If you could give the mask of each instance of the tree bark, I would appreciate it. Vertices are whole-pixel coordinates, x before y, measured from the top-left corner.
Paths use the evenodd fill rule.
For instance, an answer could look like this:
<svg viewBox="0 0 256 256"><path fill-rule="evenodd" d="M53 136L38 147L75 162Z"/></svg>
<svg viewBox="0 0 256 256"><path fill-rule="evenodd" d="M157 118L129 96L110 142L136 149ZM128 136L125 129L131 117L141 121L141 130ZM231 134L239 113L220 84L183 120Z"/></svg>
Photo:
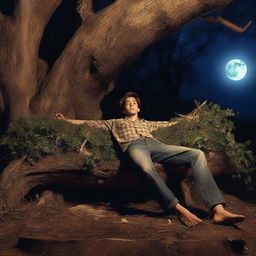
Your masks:
<svg viewBox="0 0 256 256"><path fill-rule="evenodd" d="M15 12L13 17L8 17L1 14L0 17L0 29L1 33L0 42L0 81L4 89L5 109L9 113L9 117L11 121L20 116L25 116L30 114L30 102L33 96L36 94L38 81L37 71L38 65L38 51L41 39L45 28L51 16L62 0L45 0L41 1L25 0L17 1Z"/></svg>
<svg viewBox="0 0 256 256"><path fill-rule="evenodd" d="M129 166L120 165L119 160L106 162L100 164L90 171L85 168L86 164L86 156L82 154L72 153L49 156L44 158L38 162L28 163L22 159L14 161L7 166L3 172L0 179L0 209L8 211L14 209L21 204L27 194L34 188L39 187L44 188L60 186L67 189L89 189L91 193L96 193L103 195L110 192L120 197L120 195L131 198L138 195L148 197L150 188L149 188L145 178L142 178L139 173L135 171L133 167ZM179 176L178 180L185 179L182 184L182 189L186 202L193 207L204 209L202 202L197 200L191 200L191 198L199 198L194 195L190 196L190 191L194 191L188 183L186 178L191 177L192 173L190 169L183 166L170 170L165 170L161 164L154 164L160 176L168 183L173 180L173 173ZM228 160L227 156L222 152L210 152L207 157L208 159L208 165L211 171L214 176L229 173L235 170ZM173 188L173 183L170 183L172 187Z"/></svg>
<svg viewBox="0 0 256 256"><path fill-rule="evenodd" d="M51 114L55 112L61 112L70 118L91 119L97 119L101 118L100 104L105 95L114 88L111 83L126 66L130 64L142 51L156 40L163 38L194 18L208 11L226 6L232 0L184 0L180 1L172 0L167 1L163 0L140 0L134 1L118 0L100 12L93 14L88 1L82 1L79 10L84 21L69 43L53 67L49 75L45 81L38 97L33 100L33 111L36 113Z"/></svg>

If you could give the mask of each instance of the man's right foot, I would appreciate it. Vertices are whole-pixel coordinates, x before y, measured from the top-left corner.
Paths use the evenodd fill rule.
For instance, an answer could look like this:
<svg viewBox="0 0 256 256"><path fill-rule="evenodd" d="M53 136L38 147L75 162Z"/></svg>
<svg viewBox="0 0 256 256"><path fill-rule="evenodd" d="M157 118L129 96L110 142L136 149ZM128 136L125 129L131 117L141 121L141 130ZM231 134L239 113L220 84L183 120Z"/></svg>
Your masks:
<svg viewBox="0 0 256 256"><path fill-rule="evenodd" d="M177 216L181 223L189 227L193 227L199 224L199 223L203 221L195 215L193 214L185 208L179 204L177 204L174 209Z"/></svg>

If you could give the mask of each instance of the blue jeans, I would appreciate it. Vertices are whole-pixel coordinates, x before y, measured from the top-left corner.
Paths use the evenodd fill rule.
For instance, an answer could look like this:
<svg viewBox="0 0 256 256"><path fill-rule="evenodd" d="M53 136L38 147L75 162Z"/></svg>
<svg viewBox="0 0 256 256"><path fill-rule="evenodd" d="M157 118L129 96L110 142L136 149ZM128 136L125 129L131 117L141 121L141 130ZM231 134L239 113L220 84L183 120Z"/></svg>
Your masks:
<svg viewBox="0 0 256 256"><path fill-rule="evenodd" d="M155 162L170 166L187 165L191 167L197 189L205 204L209 209L218 204L224 204L225 201L218 188L207 165L207 161L204 153L200 150L186 147L171 145L167 145L159 141L149 138L144 138L133 141L129 146L126 151L134 162L155 184L168 210L173 209L178 202L178 200L162 179L158 174L154 167L153 162Z"/></svg>

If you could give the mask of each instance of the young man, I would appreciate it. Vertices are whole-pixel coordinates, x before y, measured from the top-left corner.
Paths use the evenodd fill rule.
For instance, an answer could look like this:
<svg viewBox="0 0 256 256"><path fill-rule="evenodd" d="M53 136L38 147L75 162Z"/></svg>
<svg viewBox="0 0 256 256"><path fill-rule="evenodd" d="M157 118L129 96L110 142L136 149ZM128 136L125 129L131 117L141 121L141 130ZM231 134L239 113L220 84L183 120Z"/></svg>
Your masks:
<svg viewBox="0 0 256 256"><path fill-rule="evenodd" d="M55 118L68 121L74 124L81 124L86 123L92 126L100 128L109 129L121 147L122 151L126 152L133 161L149 178L156 186L168 210L174 210L181 222L185 225L191 227L199 224L202 220L182 206L177 199L158 174L155 169L153 163L154 162L170 165L174 164L179 165L187 164L191 167L197 188L205 204L213 213L213 222L217 224L233 224L244 220L246 216L231 213L225 210L223 206L225 202L208 168L206 158L203 152L199 150L191 148L171 145L167 145L157 140L150 133L160 127L168 127L176 124L178 122L162 121L147 121L138 117L141 102L137 94L133 92L127 92L120 101L120 105L126 118L105 120L75 120L67 119L61 114L55 114ZM189 120L194 117L188 115L185 117Z"/></svg>

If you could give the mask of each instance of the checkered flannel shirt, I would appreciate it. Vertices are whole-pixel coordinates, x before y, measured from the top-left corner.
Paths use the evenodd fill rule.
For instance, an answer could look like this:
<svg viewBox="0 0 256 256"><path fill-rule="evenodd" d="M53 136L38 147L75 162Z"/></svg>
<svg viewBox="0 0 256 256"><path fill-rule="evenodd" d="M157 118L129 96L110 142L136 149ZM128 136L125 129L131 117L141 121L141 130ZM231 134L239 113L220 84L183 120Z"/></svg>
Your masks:
<svg viewBox="0 0 256 256"><path fill-rule="evenodd" d="M122 151L125 151L131 142L138 139L143 138L154 138L151 133L153 131L161 127L167 127L176 124L176 122L168 121L149 121L142 119L138 119L133 121L128 118L123 118L119 119L99 120L86 120L85 123L93 127L106 129L111 131L114 137L117 141L121 147Z"/></svg>

